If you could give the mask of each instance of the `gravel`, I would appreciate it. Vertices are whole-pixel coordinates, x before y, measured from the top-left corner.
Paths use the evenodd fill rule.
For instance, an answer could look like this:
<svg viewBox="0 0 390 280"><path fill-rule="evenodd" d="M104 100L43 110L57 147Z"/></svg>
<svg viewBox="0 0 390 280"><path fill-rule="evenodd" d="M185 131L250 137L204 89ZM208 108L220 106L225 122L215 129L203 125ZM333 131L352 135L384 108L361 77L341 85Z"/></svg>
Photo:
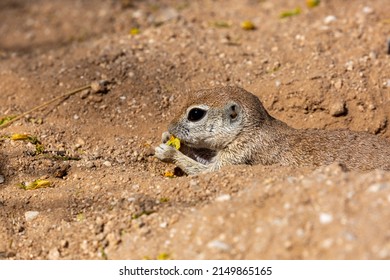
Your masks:
<svg viewBox="0 0 390 280"><path fill-rule="evenodd" d="M319 218L321 224L328 224L332 222L333 220L333 216L331 214L327 213L320 213Z"/></svg>
<svg viewBox="0 0 390 280"><path fill-rule="evenodd" d="M231 246L226 243L222 241L218 240L211 240L207 245L208 248L213 249L217 249L222 251L226 251L230 250Z"/></svg>
<svg viewBox="0 0 390 280"><path fill-rule="evenodd" d="M336 117L342 116L347 114L347 110L346 105L344 101L339 101L332 104L329 110L331 116Z"/></svg>
<svg viewBox="0 0 390 280"><path fill-rule="evenodd" d="M25 218L27 222L31 221L37 218L39 214L39 212L37 211L28 211L26 212L25 213Z"/></svg>

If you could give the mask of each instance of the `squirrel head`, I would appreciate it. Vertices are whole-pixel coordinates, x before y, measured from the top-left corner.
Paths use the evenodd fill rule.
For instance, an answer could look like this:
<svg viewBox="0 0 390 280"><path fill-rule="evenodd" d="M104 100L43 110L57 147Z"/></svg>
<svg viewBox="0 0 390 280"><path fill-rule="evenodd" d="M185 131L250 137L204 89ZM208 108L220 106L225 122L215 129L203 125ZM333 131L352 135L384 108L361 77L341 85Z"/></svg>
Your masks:
<svg viewBox="0 0 390 280"><path fill-rule="evenodd" d="M189 147L198 148L205 148L215 150L221 150L227 146L238 137L238 135L246 130L253 130L254 127L271 118L266 111L257 97L241 88L237 87L217 87L217 88L201 90L191 93L186 104L170 124L168 128L169 132L177 137Z"/></svg>

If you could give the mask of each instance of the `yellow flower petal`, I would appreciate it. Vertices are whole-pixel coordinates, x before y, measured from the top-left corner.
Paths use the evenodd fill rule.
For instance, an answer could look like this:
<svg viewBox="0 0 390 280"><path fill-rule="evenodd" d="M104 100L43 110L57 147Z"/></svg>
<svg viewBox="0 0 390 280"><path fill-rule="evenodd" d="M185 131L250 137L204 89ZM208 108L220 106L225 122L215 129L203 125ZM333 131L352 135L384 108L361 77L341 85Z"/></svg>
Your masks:
<svg viewBox="0 0 390 280"><path fill-rule="evenodd" d="M280 14L280 18L284 18L298 15L301 13L301 9L298 7L294 9L293 10L285 11Z"/></svg>
<svg viewBox="0 0 390 280"><path fill-rule="evenodd" d="M306 5L310 8L312 8L319 5L320 4L320 0L306 0Z"/></svg>
<svg viewBox="0 0 390 280"><path fill-rule="evenodd" d="M166 171L163 176L166 177L170 178L174 177L174 173L170 171Z"/></svg>
<svg viewBox="0 0 390 280"><path fill-rule="evenodd" d="M20 187L26 190L34 190L40 188L44 188L49 187L51 186L51 182L48 180L38 179L34 181L27 184L23 183L20 184Z"/></svg>
<svg viewBox="0 0 390 280"><path fill-rule="evenodd" d="M254 24L252 24L254 23L248 20L244 20L246 21L241 22L241 28L245 30L254 30L256 28Z"/></svg>
<svg viewBox="0 0 390 280"><path fill-rule="evenodd" d="M138 35L140 32L141 31L137 28L132 28L129 33L131 35Z"/></svg>
<svg viewBox="0 0 390 280"><path fill-rule="evenodd" d="M167 140L166 144L175 148L178 150L180 149L180 139L175 137L175 136L172 135L168 141Z"/></svg>
<svg viewBox="0 0 390 280"><path fill-rule="evenodd" d="M11 134L10 139L15 141L22 140L29 140L31 136L28 134L17 134L17 133L12 135Z"/></svg>

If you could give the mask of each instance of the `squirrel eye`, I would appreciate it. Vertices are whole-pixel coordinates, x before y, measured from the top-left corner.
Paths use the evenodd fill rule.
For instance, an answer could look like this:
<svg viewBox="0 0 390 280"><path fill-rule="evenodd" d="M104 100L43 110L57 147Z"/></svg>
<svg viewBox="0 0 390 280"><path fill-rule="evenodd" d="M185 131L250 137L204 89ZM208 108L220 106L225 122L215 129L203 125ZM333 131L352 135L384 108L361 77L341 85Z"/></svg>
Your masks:
<svg viewBox="0 0 390 280"><path fill-rule="evenodd" d="M204 117L206 113L206 111L202 109L198 108L194 108L190 110L188 114L188 120L193 122L198 121Z"/></svg>

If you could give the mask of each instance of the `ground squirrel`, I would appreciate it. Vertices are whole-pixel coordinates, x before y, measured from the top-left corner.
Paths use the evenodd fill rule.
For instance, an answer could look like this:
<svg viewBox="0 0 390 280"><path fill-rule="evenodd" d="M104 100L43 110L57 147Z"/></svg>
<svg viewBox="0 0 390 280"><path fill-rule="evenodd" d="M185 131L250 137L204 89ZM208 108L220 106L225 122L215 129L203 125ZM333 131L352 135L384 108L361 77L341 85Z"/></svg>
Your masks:
<svg viewBox="0 0 390 280"><path fill-rule="evenodd" d="M257 164L270 165L275 164L297 166L318 166L338 162L350 169L356 169L367 170L376 168L390 170L390 142L373 135L362 132L354 132L346 130L295 129L269 115L258 98L249 92L239 87L219 87L211 89L201 90L190 94L188 102L170 124L167 132L163 133L162 144L155 148L155 156L163 161L174 163L189 175L217 170L226 165L247 164ZM181 140L181 146L180 151L164 143L173 135Z"/></svg>

